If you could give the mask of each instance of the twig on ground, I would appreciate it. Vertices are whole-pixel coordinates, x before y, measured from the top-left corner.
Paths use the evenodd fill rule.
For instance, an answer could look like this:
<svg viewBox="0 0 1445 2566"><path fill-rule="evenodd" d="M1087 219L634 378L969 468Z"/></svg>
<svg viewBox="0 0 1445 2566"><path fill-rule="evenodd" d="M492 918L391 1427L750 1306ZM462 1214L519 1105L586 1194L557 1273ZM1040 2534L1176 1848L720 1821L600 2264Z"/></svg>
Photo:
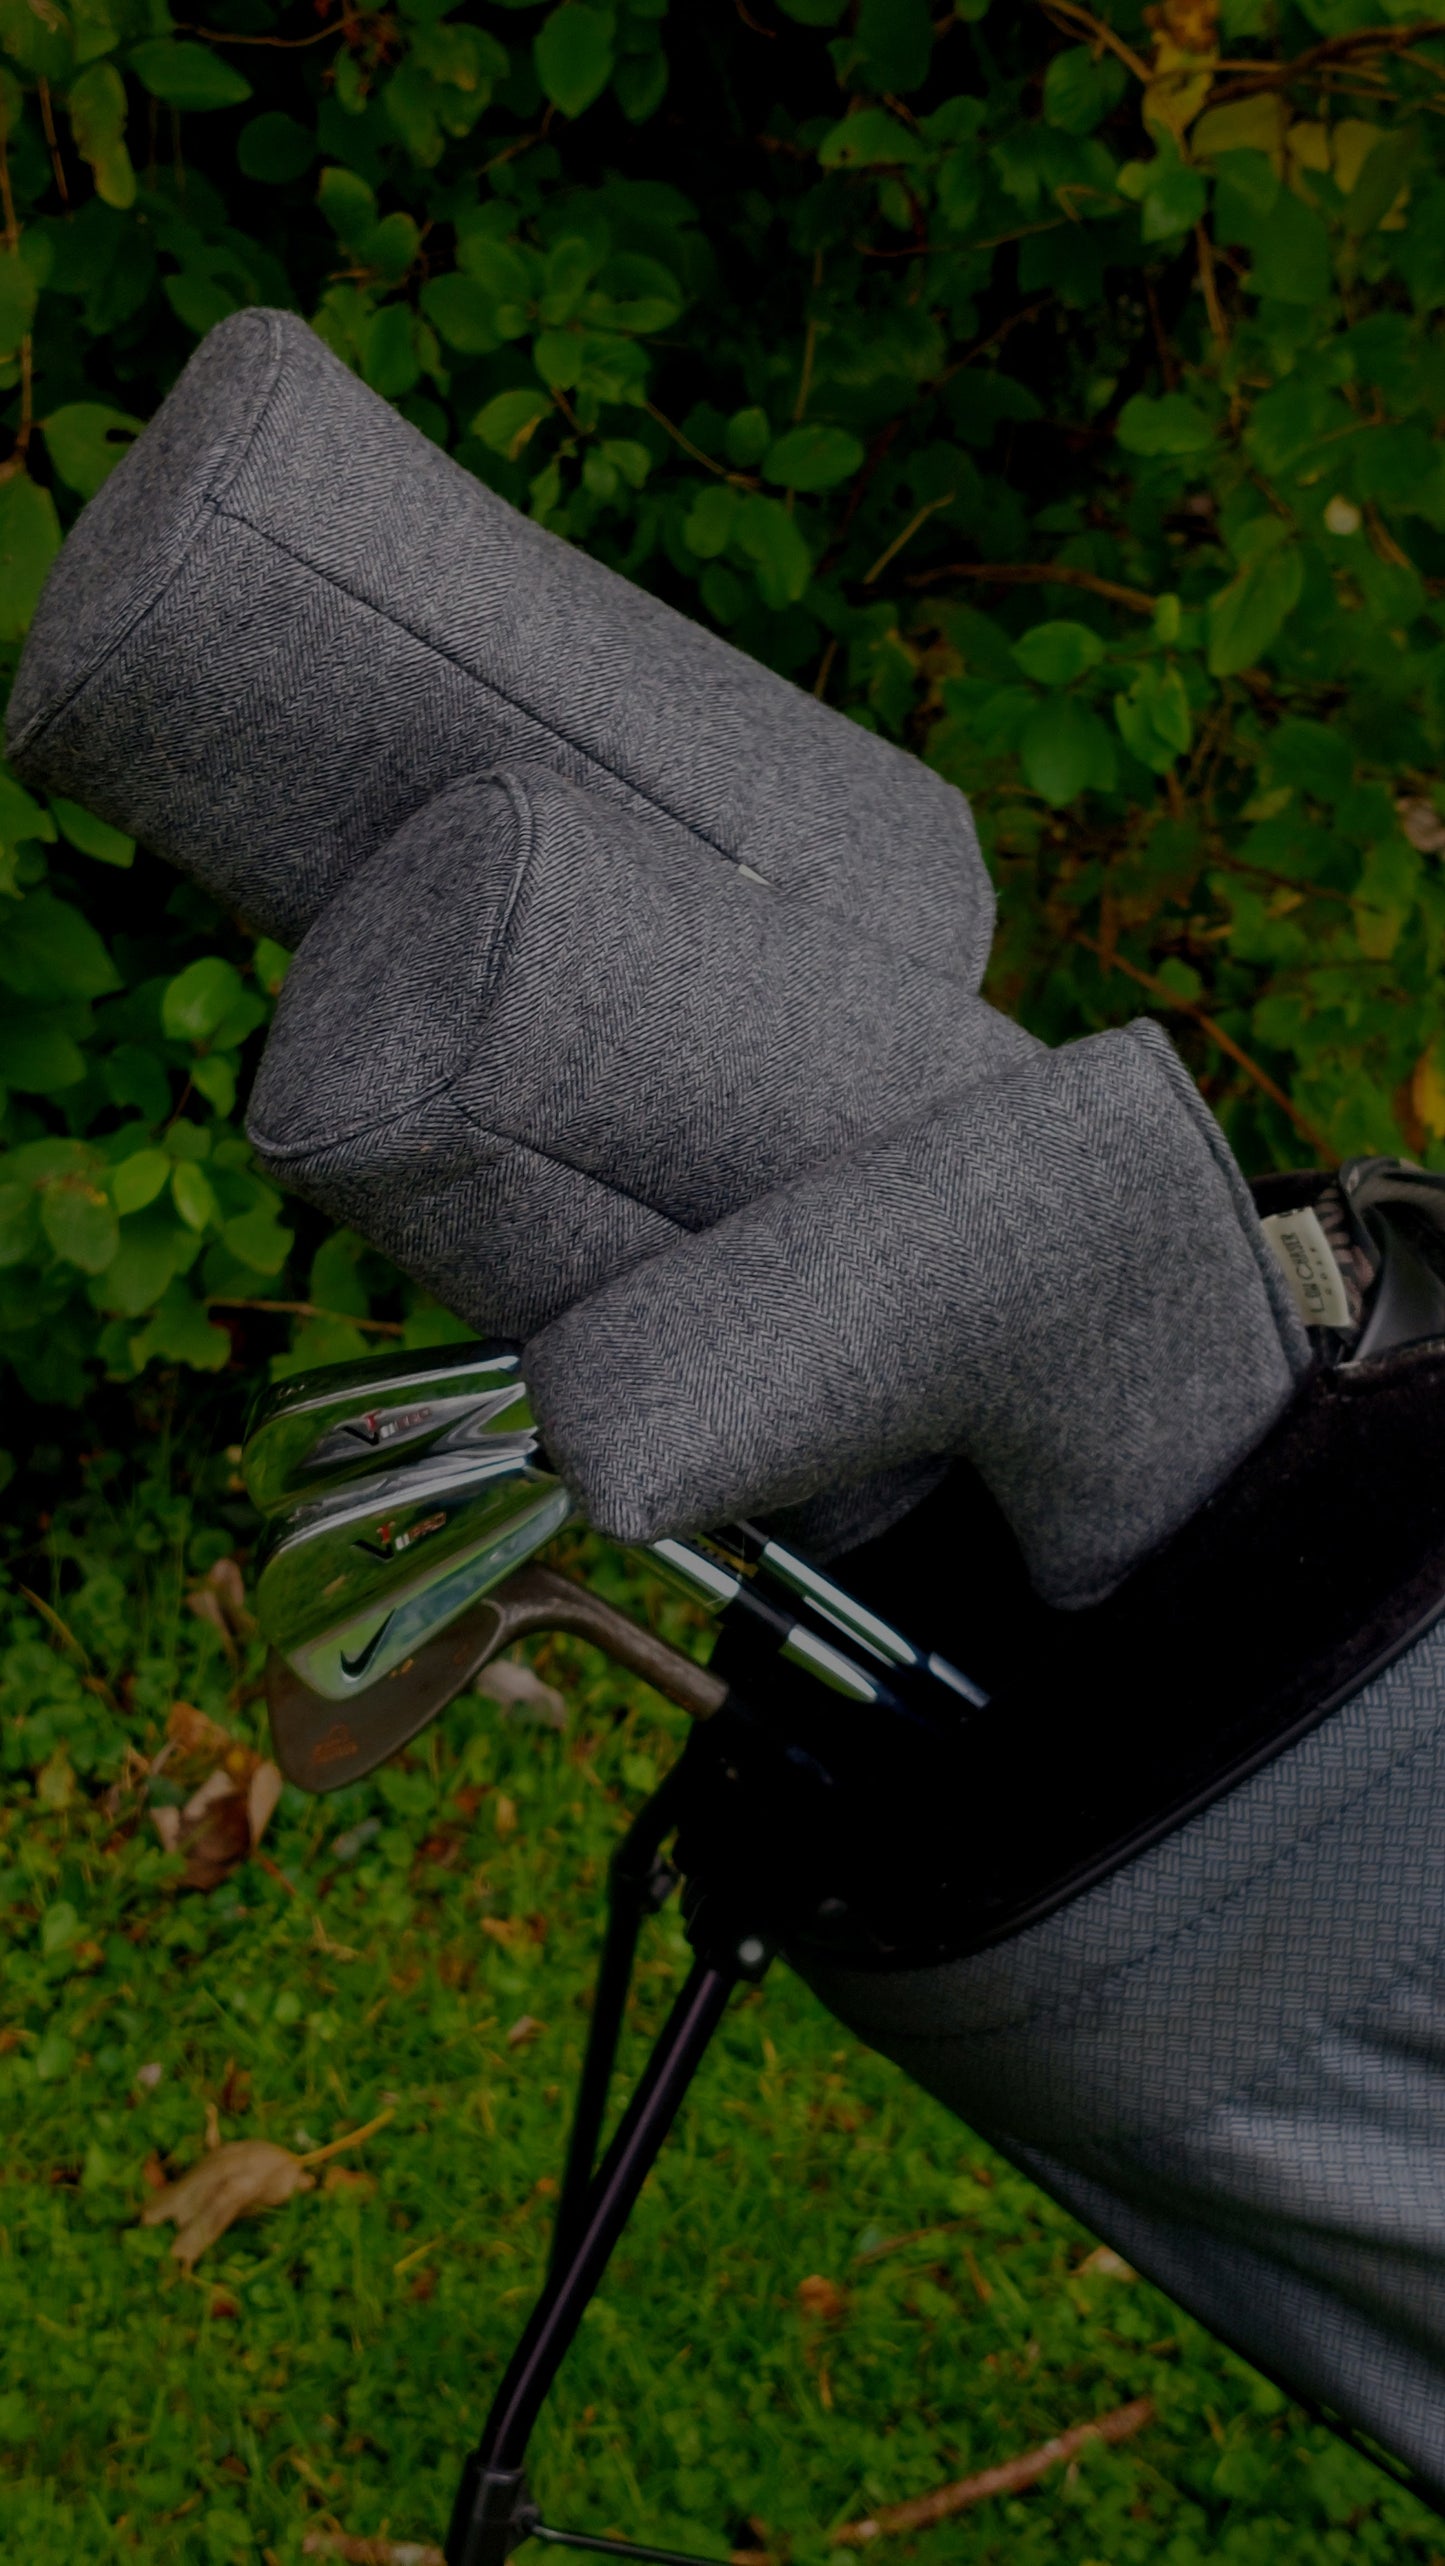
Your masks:
<svg viewBox="0 0 1445 2566"><path fill-rule="evenodd" d="M442 2550L432 2544L392 2540L384 2537L367 2538L326 2531L311 2531L302 2540L302 2556L328 2558L344 2562L342 2566L446 2566Z"/></svg>
<svg viewBox="0 0 1445 2566"><path fill-rule="evenodd" d="M1142 2430L1156 2418L1153 2400L1145 2396L1073 2427L1013 2459L915 2499L882 2509L875 2515L844 2525L832 2534L833 2545L863 2547L882 2536L897 2536L933 2526L988 2498L1019 2492L1035 2483L1053 2468L1072 2459L1094 2440L1116 2445Z"/></svg>

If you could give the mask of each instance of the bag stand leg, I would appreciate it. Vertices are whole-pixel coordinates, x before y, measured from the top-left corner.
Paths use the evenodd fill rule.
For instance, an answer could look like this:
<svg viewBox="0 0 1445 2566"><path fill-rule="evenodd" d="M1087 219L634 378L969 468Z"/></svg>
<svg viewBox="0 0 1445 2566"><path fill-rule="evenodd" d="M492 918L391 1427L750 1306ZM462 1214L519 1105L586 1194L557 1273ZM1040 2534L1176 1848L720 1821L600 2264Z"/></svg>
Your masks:
<svg viewBox="0 0 1445 2566"><path fill-rule="evenodd" d="M611 1869L609 1923L548 2279L493 2402L480 2442L464 2470L445 2546L446 2566L500 2566L525 2539L669 2566L706 2566L676 2553L544 2525L526 2487L523 2462L535 2420L736 1985L761 1978L773 1953L768 1936L740 1921L725 1901L702 1898L694 1909L688 1930L697 1956L599 2168L592 2173L592 2157L605 2105L641 1917L663 1902L674 1876L659 1860L660 1844L678 1820L680 1791L671 1775L635 1823Z"/></svg>

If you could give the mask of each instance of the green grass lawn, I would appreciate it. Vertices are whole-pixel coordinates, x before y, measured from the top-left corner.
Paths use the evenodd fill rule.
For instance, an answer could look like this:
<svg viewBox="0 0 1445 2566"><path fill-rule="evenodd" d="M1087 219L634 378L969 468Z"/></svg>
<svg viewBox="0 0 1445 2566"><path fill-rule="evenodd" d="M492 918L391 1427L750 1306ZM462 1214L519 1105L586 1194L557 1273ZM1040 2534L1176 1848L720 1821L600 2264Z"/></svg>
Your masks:
<svg viewBox="0 0 1445 2566"><path fill-rule="evenodd" d="M293 2565L309 2528L439 2540L460 2463L539 2281L585 2019L605 1862L628 1815L676 1749L683 1720L576 1642L547 1641L531 1654L570 1705L561 1734L467 1696L394 1768L326 1802L287 1792L258 1862L206 1894L182 1891L123 1758L154 1754L177 1696L263 1743L254 1648L239 1671L184 1600L199 1571L237 1536L218 1482L182 1499L156 1481L120 1507L96 1493L14 1566L61 1615L68 1639L12 1586L0 1600L4 1804L0 1804L0 2555L20 2566L136 2558L171 2566ZM1159 2419L1136 2438L881 2553L972 2566L1172 2566L1439 2558L1445 2529L1362 2457L1339 2446L1112 2257L958 2124L848 2039L783 1967L733 2006L535 2437L533 2483L552 2518L726 2555L736 2543L821 2562L831 2527L1027 2449L1069 2425L1147 2393ZM207 2131L318 2146L390 2109L388 2125L304 2196L229 2231L187 2277L169 2254L171 2231L136 2224L157 2159L174 2173L203 2153ZM648 1928L626 2060L634 2068L687 1962L674 1910ZM687 1611L594 1550L597 1577L697 1646Z"/></svg>

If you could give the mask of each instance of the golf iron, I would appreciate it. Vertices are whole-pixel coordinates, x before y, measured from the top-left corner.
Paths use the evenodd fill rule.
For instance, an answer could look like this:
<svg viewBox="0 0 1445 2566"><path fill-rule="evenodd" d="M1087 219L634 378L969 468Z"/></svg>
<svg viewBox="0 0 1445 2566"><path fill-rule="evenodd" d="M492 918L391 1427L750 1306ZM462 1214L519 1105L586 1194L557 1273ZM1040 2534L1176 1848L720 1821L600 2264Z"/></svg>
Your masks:
<svg viewBox="0 0 1445 2566"><path fill-rule="evenodd" d="M271 1644L266 1685L278 1761L288 1779L315 1793L356 1781L405 1745L502 1649L533 1632L568 1631L586 1639L688 1711L693 1724L681 1756L636 1818L610 1866L607 1924L546 2283L503 2379L455 2499L445 2550L448 2566L501 2566L526 2539L665 2566L703 2566L675 2551L548 2525L526 2488L524 2454L542 2404L735 1987L759 1980L780 1945L863 1957L933 1950L951 1892L961 1769L986 1693L941 1656L923 1650L803 1556L750 1525L651 1545L641 1556L717 1617L714 1654L705 1668L534 1555L578 1514L540 1445L515 1353L505 1346L452 1346L295 1376L262 1399L244 1448L247 1486L267 1521L256 1586L259 1618ZM641 1922L680 1885L693 1966L605 2153L598 2150ZM934 1827L928 1853L920 1853L916 1810Z"/></svg>

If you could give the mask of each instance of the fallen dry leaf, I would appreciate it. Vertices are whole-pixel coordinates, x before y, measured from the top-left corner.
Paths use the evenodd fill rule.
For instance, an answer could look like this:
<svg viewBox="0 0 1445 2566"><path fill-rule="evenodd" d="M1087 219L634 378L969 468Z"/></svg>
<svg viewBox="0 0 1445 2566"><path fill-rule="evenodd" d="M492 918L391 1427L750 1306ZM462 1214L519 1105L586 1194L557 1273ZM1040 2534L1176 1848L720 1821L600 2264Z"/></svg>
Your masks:
<svg viewBox="0 0 1445 2566"><path fill-rule="evenodd" d="M200 1775L184 1805L152 1808L151 1819L164 1849L184 1855L183 1886L199 1890L213 1889L256 1851L280 1798L283 1781L278 1768L193 1705L178 1700L168 1715L166 1742L150 1769L182 1782Z"/></svg>
<svg viewBox="0 0 1445 2566"><path fill-rule="evenodd" d="M544 2031L545 2025L535 2018L524 2014L506 2033L508 2047L517 2048L530 2044Z"/></svg>
<svg viewBox="0 0 1445 2566"><path fill-rule="evenodd" d="M229 1556L213 1564L199 1584L187 1592L186 1601L190 1611L218 1632L232 1667L239 1664L240 1646L256 1629L255 1619L246 1608L243 1577L238 1562Z"/></svg>
<svg viewBox="0 0 1445 2566"><path fill-rule="evenodd" d="M1115 2278L1130 2281L1138 2280L1138 2273L1115 2250L1106 2245L1099 2245L1083 2258L1076 2268L1076 2274Z"/></svg>
<svg viewBox="0 0 1445 2566"><path fill-rule="evenodd" d="M530 1951L546 1939L546 1920L538 1914L530 1914L524 1917L483 1916L480 1927L486 1935L511 1953L518 1954Z"/></svg>
<svg viewBox="0 0 1445 2566"><path fill-rule="evenodd" d="M1075 2426L1015 2458L912 2500L879 2509L878 2514L844 2525L832 2533L832 2544L862 2548L881 2536L900 2535L930 2527L988 2498L1022 2491L1058 2465L1075 2458L1092 2440L1115 2444L1133 2436L1155 2419L1153 2400L1145 2396L1095 2419Z"/></svg>
<svg viewBox="0 0 1445 2566"><path fill-rule="evenodd" d="M140 2222L149 2226L174 2220L179 2230L170 2250L186 2269L240 2217L263 2208L280 2206L298 2192L314 2189L315 2181L300 2158L276 2144L261 2139L226 2143L208 2154L144 2206Z"/></svg>
<svg viewBox="0 0 1445 2566"><path fill-rule="evenodd" d="M821 2275L807 2276L798 2286L797 2297L804 2316L831 2325L841 2322L847 2311L847 2298L837 2284Z"/></svg>
<svg viewBox="0 0 1445 2566"><path fill-rule="evenodd" d="M566 1729L568 1716L565 1698L557 1689L543 1682L527 1664L503 1657L486 1668L476 1680L474 1690L500 1705L506 1713L558 1731Z"/></svg>
<svg viewBox="0 0 1445 2566"><path fill-rule="evenodd" d="M212 2148L182 2176L156 2193L139 2214L143 2225L175 2222L179 2230L170 2251L189 2270L200 2256L236 2219L258 2209L280 2206L296 2193L315 2188L315 2177L308 2169L369 2138L395 2116L389 2108L359 2129L301 2156L266 2140L233 2141Z"/></svg>
<svg viewBox="0 0 1445 2566"><path fill-rule="evenodd" d="M375 2193L377 2186L375 2177L370 2173L333 2164L328 2170L323 2181L323 2190L328 2193L351 2191L368 2197Z"/></svg>
<svg viewBox="0 0 1445 2566"><path fill-rule="evenodd" d="M446 2566L442 2550L434 2545L381 2538L357 2538L338 2532L312 2531L303 2536L302 2556L329 2558L343 2562L341 2566Z"/></svg>

